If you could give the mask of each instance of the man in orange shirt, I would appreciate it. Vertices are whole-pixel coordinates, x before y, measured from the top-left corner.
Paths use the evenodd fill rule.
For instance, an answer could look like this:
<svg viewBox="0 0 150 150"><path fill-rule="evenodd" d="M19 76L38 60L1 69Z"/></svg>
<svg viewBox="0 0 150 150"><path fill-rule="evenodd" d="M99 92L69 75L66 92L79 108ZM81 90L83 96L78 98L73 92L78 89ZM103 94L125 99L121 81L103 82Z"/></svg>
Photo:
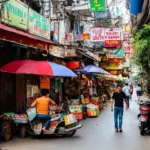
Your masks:
<svg viewBox="0 0 150 150"><path fill-rule="evenodd" d="M36 99L32 104L31 107L35 107L36 105L37 116L36 114L36 119L45 121L44 128L43 126L43 131L46 132L46 129L49 127L51 118L49 114L49 105L51 104L55 105L55 101L54 103L49 97L50 93L49 90L45 89L42 89L41 92L41 97Z"/></svg>

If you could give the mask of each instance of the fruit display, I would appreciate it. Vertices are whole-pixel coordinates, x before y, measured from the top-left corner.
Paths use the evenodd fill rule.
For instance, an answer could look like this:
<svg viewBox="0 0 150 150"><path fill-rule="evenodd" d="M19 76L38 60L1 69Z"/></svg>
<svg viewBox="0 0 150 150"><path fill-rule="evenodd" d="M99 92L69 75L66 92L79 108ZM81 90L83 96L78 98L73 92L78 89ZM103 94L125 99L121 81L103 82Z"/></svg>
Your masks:
<svg viewBox="0 0 150 150"><path fill-rule="evenodd" d="M10 112L8 113L4 113L3 116L3 120L11 120L14 114L15 113Z"/></svg>
<svg viewBox="0 0 150 150"><path fill-rule="evenodd" d="M14 123L19 124L23 124L28 122L28 118L27 114L14 114L12 118L12 121L13 119Z"/></svg>
<svg viewBox="0 0 150 150"><path fill-rule="evenodd" d="M27 114L15 114L14 113L13 118L22 119L27 119L28 118Z"/></svg>

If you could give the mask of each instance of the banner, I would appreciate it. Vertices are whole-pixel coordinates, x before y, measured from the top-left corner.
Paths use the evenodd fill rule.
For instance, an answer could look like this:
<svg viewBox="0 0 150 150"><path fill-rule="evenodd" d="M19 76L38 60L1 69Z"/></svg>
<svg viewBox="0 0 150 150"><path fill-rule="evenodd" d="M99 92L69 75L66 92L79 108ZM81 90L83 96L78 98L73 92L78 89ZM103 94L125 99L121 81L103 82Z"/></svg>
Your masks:
<svg viewBox="0 0 150 150"><path fill-rule="evenodd" d="M34 11L35 10L29 9L29 32L38 36L48 39L50 39L50 24L48 19Z"/></svg>
<svg viewBox="0 0 150 150"><path fill-rule="evenodd" d="M105 0L90 0L90 11L93 12L104 11L105 9Z"/></svg>
<svg viewBox="0 0 150 150"><path fill-rule="evenodd" d="M91 35L91 42L103 42L107 40L113 40L118 41L123 40L122 29L120 28L91 28L91 33L90 31Z"/></svg>
<svg viewBox="0 0 150 150"><path fill-rule="evenodd" d="M28 25L28 6L27 6L23 3L18 0L10 0L6 2L5 2L2 7L3 7L5 8L1 9L2 21L3 22L10 25L26 30L27 30L28 26L27 23Z"/></svg>

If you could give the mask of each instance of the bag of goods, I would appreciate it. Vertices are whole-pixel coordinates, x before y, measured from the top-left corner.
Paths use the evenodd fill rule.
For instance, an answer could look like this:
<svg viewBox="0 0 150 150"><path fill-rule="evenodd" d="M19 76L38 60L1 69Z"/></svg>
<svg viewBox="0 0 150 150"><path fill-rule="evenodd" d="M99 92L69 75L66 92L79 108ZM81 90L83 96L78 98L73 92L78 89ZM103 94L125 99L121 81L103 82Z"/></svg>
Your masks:
<svg viewBox="0 0 150 150"><path fill-rule="evenodd" d="M29 121L32 121L36 116L36 108L28 108L30 109L26 109L28 110L26 111L28 116Z"/></svg>
<svg viewBox="0 0 150 150"><path fill-rule="evenodd" d="M98 117L99 115L99 107L96 105L90 103L90 104L87 105L87 116L90 117Z"/></svg>

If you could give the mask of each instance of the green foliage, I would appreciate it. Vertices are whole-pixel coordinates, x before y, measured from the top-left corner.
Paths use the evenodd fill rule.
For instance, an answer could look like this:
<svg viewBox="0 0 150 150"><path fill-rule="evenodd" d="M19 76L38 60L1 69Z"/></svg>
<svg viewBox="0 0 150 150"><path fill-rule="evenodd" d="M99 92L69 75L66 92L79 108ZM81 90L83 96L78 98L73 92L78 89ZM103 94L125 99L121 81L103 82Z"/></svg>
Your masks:
<svg viewBox="0 0 150 150"><path fill-rule="evenodd" d="M134 33L134 47L136 54L135 52L135 57L134 62L143 69L143 72L145 72L149 75L148 76L150 75L150 70L148 58L148 53L149 55L148 51L150 48L150 25L144 25L144 27L143 28L139 30Z"/></svg>

